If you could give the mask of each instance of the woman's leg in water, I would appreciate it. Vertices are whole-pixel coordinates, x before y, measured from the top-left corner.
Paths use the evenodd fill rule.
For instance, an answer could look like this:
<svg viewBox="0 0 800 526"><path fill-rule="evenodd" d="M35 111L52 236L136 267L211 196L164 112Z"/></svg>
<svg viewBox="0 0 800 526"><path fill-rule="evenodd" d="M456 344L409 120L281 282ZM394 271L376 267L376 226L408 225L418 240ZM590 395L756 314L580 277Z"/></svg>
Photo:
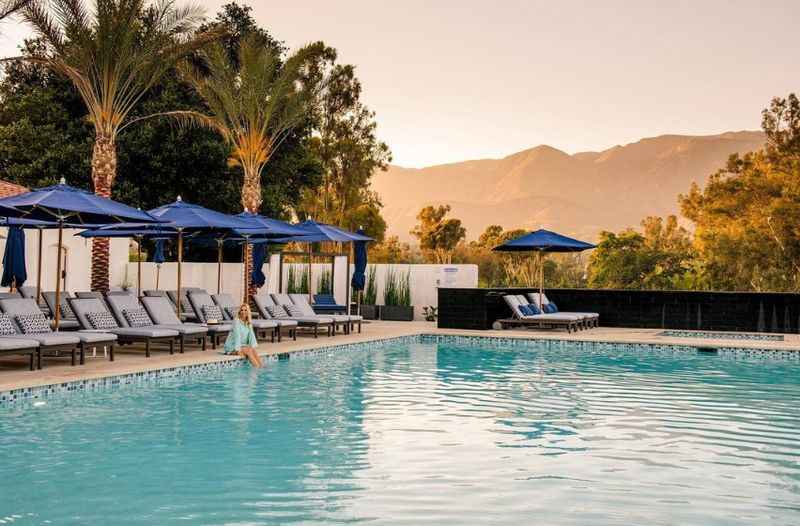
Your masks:
<svg viewBox="0 0 800 526"><path fill-rule="evenodd" d="M250 347L244 347L239 350L239 355L246 357L249 361L254 367L261 368L263 364L260 357L254 349Z"/></svg>

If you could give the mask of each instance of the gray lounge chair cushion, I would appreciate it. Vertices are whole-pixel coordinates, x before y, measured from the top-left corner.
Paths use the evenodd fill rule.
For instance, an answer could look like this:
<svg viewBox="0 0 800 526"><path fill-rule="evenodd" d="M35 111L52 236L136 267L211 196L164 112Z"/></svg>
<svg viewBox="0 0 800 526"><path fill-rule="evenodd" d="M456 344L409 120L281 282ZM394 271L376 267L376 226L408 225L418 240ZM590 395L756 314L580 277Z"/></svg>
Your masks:
<svg viewBox="0 0 800 526"><path fill-rule="evenodd" d="M303 311L299 306L295 305L284 305L283 307L286 311L290 317L298 317L305 316L310 317L314 316Z"/></svg>
<svg viewBox="0 0 800 526"><path fill-rule="evenodd" d="M288 318L289 314L288 313L283 305L267 305L266 310L268 314L271 318L277 319Z"/></svg>
<svg viewBox="0 0 800 526"><path fill-rule="evenodd" d="M217 304L213 305L203 305L203 315L206 320L215 320L218 322L224 320L225 318L221 308Z"/></svg>
<svg viewBox="0 0 800 526"><path fill-rule="evenodd" d="M36 298L37 288L34 286L23 286L18 289L19 293L23 298L34 299Z"/></svg>
<svg viewBox="0 0 800 526"><path fill-rule="evenodd" d="M14 338L3 336L0 339L0 351L25 350L39 347L38 341L28 339Z"/></svg>
<svg viewBox="0 0 800 526"><path fill-rule="evenodd" d="M82 343L100 343L113 342L117 340L117 336L111 332L99 331L78 331L69 334L79 338Z"/></svg>
<svg viewBox="0 0 800 526"><path fill-rule="evenodd" d="M4 336L8 336L13 335L18 333L14 325L14 323L8 315L4 313L0 313L0 335Z"/></svg>
<svg viewBox="0 0 800 526"><path fill-rule="evenodd" d="M161 290L145 290L144 292L144 296L147 297L167 297L167 295L165 291Z"/></svg>
<svg viewBox="0 0 800 526"><path fill-rule="evenodd" d="M102 300L103 296L101 292L97 291L82 291L80 292L76 292L76 297L80 299L97 299Z"/></svg>
<svg viewBox="0 0 800 526"><path fill-rule="evenodd" d="M151 296L142 298L142 303L155 324L160 325L178 325L182 323L177 316L174 308L167 297L163 296Z"/></svg>
<svg viewBox="0 0 800 526"><path fill-rule="evenodd" d="M183 288L181 291L181 312L192 312L192 307L188 298L187 293L187 289ZM171 290L167 292L169 298L173 303L173 304L177 305L177 290Z"/></svg>
<svg viewBox="0 0 800 526"><path fill-rule="evenodd" d="M151 326L153 327L134 328L128 327L115 329L111 329L108 331L121 337L142 338L154 338L177 337L179 334L177 330L165 328L158 326Z"/></svg>
<svg viewBox="0 0 800 526"><path fill-rule="evenodd" d="M176 331L180 334L184 335L201 336L206 334L210 331L205 325L181 323L179 324L160 324L154 327Z"/></svg>
<svg viewBox="0 0 800 526"><path fill-rule="evenodd" d="M289 297L293 303L294 307L301 309L297 315L293 314L289 317L296 318L300 317L313 318L321 317L331 319L338 323L342 323L350 321L358 321L362 317L343 314L329 314L319 315L314 311L312 306L308 303L307 296L303 294L288 294ZM291 309L289 305L284 305L287 310Z"/></svg>
<svg viewBox="0 0 800 526"><path fill-rule="evenodd" d="M193 291L189 293L189 301L194 312L198 319L202 323L206 323L207 319L204 313L204 307L209 306L215 306L214 301L208 293L203 291Z"/></svg>
<svg viewBox="0 0 800 526"><path fill-rule="evenodd" d="M59 319L59 330L72 330L79 329L80 325L78 321L74 319Z"/></svg>
<svg viewBox="0 0 800 526"><path fill-rule="evenodd" d="M69 294L61 291L59 300L60 306L60 315L63 320L74 320L75 316L68 302ZM46 291L42 293L42 297L51 313L54 317L56 304L54 291Z"/></svg>
<svg viewBox="0 0 800 526"><path fill-rule="evenodd" d="M585 319L592 319L599 318L599 314L592 312L581 312L566 311L560 312L554 314L561 314L574 315L579 316ZM539 293L527 293L527 298L532 304L539 305ZM541 302L542 305L547 305L551 302L543 292Z"/></svg>
<svg viewBox="0 0 800 526"><path fill-rule="evenodd" d="M51 332L53 333L31 334L26 334L24 338L35 340L42 346L49 346L78 345L80 342L80 338L75 335L78 333L69 333Z"/></svg>
<svg viewBox="0 0 800 526"><path fill-rule="evenodd" d="M46 317L40 313L34 314L19 314L14 317L22 333L27 335L32 334L41 334L50 333L52 329Z"/></svg>

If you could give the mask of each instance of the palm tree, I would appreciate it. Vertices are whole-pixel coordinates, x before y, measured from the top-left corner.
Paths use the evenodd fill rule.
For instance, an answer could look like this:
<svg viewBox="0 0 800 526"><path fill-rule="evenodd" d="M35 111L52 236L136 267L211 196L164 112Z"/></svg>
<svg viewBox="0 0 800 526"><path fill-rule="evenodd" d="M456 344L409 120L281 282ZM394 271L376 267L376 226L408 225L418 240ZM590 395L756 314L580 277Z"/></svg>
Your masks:
<svg viewBox="0 0 800 526"><path fill-rule="evenodd" d="M261 185L262 171L280 145L297 125L314 113L320 92L325 84L323 69L324 63L335 59L335 52L320 42L306 45L282 61L281 52L255 33L243 36L234 54L221 42L215 42L199 51L194 60L183 62L180 67L182 73L204 100L209 110L208 114L191 111L175 111L166 113L184 125L199 126L217 131L231 146L229 165L241 167L243 173L241 203L245 211L257 213L262 203Z"/></svg>
<svg viewBox="0 0 800 526"><path fill-rule="evenodd" d="M195 34L194 29L202 18L202 10L194 6L176 7L173 0L158 0L150 5L145 5L145 0L95 0L94 9L90 10L82 0L34 0L22 10L22 15L45 45L45 52L24 59L39 63L66 77L72 82L86 105L90 122L94 125L95 137L92 158L92 177L95 193L110 198L117 167L116 141L119 134L132 121L129 116L141 98L171 68L183 57L220 36L216 30ZM93 241L92 262L92 286L94 290L106 290L108 286L108 239L97 238Z"/></svg>
<svg viewBox="0 0 800 526"><path fill-rule="evenodd" d="M31 0L0 0L0 21L12 15L23 8L31 2Z"/></svg>

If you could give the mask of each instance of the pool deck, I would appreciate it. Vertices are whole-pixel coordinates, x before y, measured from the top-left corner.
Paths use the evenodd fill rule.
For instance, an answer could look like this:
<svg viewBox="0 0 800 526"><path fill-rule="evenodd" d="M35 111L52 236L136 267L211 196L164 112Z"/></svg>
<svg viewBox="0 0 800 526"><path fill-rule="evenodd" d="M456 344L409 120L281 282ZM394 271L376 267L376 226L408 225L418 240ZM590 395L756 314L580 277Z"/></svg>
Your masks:
<svg viewBox="0 0 800 526"><path fill-rule="evenodd" d="M317 339L300 334L295 342L287 339L280 343L261 343L258 350L265 355L288 353L335 345L365 342L387 338L423 334L444 334L449 335L606 342L611 343L649 344L760 349L800 352L800 334L786 334L783 341L722 339L659 336L663 329L598 328L570 334L563 331L531 330L490 330L486 331L439 329L433 323L419 322L380 322L364 323L362 333L340 334L334 337L321 336ZM108 361L99 349L96 358L87 353L86 365L71 367L69 357L55 358L43 358L43 370L29 371L26 356L0 356L0 392L20 388L54 384L184 366L239 359L222 355L216 350L201 351L196 347L188 347L185 353L171 355L155 346L150 358L145 358L143 350L139 347L127 346L115 350L115 362Z"/></svg>

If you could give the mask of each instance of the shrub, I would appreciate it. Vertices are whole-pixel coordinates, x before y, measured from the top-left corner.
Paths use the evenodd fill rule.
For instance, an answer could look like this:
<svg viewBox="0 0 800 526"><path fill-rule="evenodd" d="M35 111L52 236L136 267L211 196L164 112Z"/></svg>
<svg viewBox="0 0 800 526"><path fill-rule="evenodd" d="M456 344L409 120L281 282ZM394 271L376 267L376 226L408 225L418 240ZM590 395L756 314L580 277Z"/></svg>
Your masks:
<svg viewBox="0 0 800 526"><path fill-rule="evenodd" d="M367 305L377 305L376 267L374 265L370 265L367 270L365 290L363 298L363 303Z"/></svg>

